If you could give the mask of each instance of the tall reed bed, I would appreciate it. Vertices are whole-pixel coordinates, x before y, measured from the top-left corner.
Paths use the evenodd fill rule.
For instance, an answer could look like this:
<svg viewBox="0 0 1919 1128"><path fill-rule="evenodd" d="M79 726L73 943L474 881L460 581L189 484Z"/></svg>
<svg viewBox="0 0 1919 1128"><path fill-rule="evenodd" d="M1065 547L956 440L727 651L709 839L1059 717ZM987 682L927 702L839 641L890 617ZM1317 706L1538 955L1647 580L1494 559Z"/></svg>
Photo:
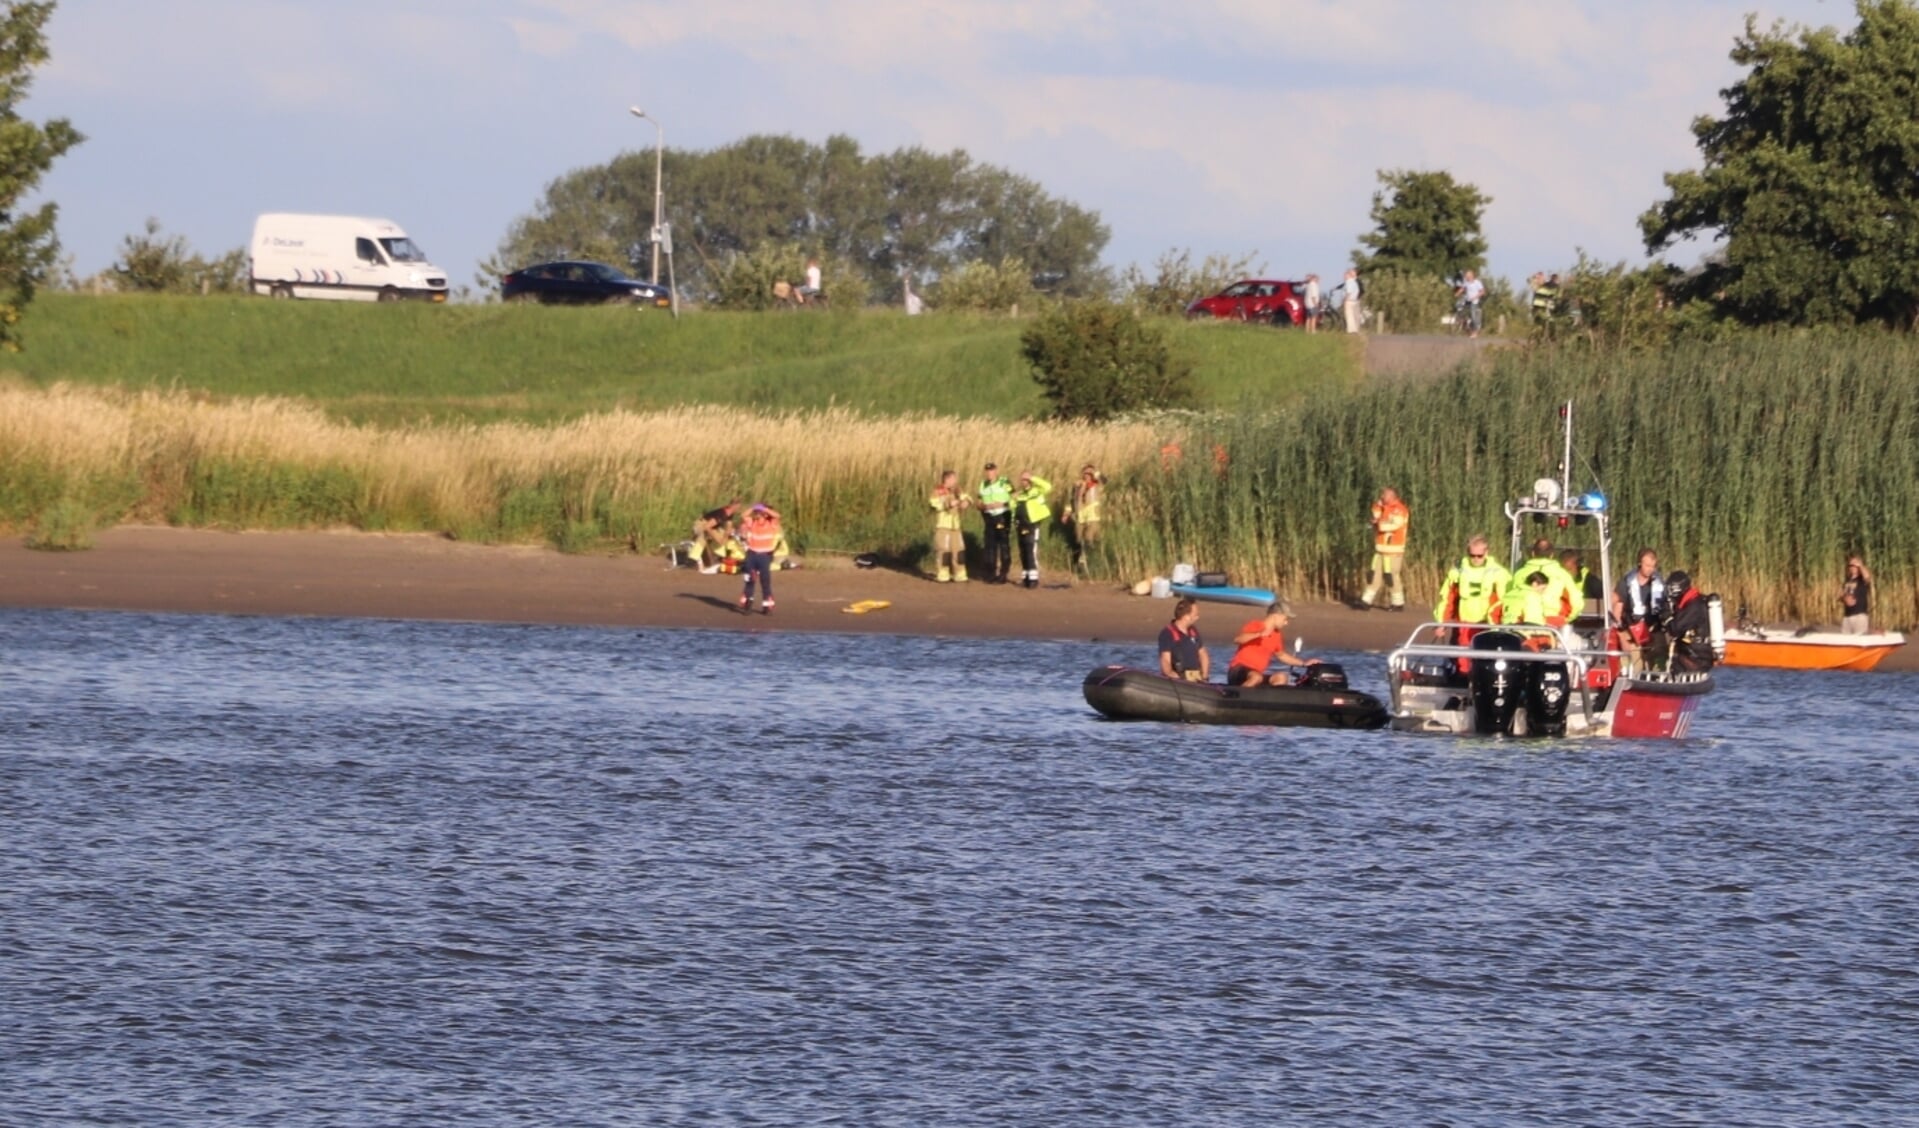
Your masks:
<svg viewBox="0 0 1919 1128"><path fill-rule="evenodd" d="M1861 550L1877 573L1877 621L1909 624L1919 620L1919 348L1905 339L1875 336L1749 336L1723 344L1626 354L1542 350L1501 355L1489 368L1422 384L1405 383L1280 414L1225 419L1196 429L1175 472L1146 480L1142 507L1173 553L1295 591L1349 595L1359 586L1370 550L1367 507L1382 485L1396 486L1414 511L1408 573L1416 599L1428 600L1471 532L1485 531L1504 544L1502 505L1542 476L1556 477L1561 451L1558 404L1575 401L1574 487L1600 487L1613 502L1616 566L1624 567L1641 544L1659 550L1664 567L1689 569L1702 587L1761 617L1834 622L1844 554Z"/></svg>
<svg viewBox="0 0 1919 1128"><path fill-rule="evenodd" d="M973 482L986 461L1052 478L1062 491L1086 461L1119 470L1152 462L1173 423L1099 427L917 416L876 419L839 409L767 414L709 405L645 413L614 411L547 427L519 423L381 428L337 422L311 405L279 398L215 402L177 392L92 390L63 385L52 389L0 388L0 522L30 527L57 506L86 505L102 523L135 518L201 525L268 527L346 525L371 529L433 529L481 541L548 540L572 550L611 540L643 548L684 536L696 514L732 496L768 501L785 513L801 550L876 551L910 563L926 549L932 521L927 501L940 471L951 467ZM1064 563L1064 546L1053 544L1054 566Z"/></svg>

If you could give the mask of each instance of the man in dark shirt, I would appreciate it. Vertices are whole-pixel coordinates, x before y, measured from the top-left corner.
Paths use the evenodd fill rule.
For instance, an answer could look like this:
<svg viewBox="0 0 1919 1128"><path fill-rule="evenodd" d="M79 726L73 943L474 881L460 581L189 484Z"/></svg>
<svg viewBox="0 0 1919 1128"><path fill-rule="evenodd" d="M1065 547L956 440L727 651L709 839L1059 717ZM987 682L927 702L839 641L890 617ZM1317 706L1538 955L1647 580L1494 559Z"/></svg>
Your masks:
<svg viewBox="0 0 1919 1128"><path fill-rule="evenodd" d="M1160 632L1158 642L1160 671L1165 677L1195 681L1206 681L1210 673L1210 659L1196 629L1199 614L1197 600L1182 597L1175 605L1172 622Z"/></svg>
<svg viewBox="0 0 1919 1128"><path fill-rule="evenodd" d="M696 523L696 561L704 572L717 572L723 550L734 535L733 517L740 505L739 498L734 498L729 503L704 513Z"/></svg>

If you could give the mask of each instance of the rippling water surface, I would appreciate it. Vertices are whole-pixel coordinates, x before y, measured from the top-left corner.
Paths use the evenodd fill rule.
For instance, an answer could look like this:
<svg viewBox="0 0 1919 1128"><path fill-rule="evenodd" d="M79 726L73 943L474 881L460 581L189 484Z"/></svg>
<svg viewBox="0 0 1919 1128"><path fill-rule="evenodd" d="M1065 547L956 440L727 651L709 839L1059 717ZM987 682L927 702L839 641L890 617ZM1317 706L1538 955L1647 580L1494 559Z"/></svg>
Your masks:
<svg viewBox="0 0 1919 1128"><path fill-rule="evenodd" d="M1151 652L1134 646L4 611L0 636L0 1118L7 1124L319 1124L1887 1124L1919 1122L1919 678L1729 671L1683 743L1520 744L1362 733L1184 728L1099 722L1078 696L1086 668ZM1344 655L1356 684L1379 690L1381 660Z"/></svg>

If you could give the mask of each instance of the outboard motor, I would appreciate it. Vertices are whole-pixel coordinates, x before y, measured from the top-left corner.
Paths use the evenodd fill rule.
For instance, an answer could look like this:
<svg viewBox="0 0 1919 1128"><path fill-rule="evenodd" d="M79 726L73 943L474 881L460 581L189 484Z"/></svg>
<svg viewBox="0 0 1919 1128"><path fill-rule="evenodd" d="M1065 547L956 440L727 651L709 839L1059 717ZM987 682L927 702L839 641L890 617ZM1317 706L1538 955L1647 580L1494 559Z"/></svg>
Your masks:
<svg viewBox="0 0 1919 1128"><path fill-rule="evenodd" d="M1344 690L1348 688L1348 678L1341 664L1321 662L1305 669L1298 682L1299 686L1331 690Z"/></svg>
<svg viewBox="0 0 1919 1128"><path fill-rule="evenodd" d="M1565 733L1572 692L1571 677L1566 663L1537 662L1528 664L1526 698L1527 729L1530 734L1546 736L1561 736Z"/></svg>
<svg viewBox="0 0 1919 1128"><path fill-rule="evenodd" d="M1527 664L1490 656L1472 661L1472 697L1475 714L1475 731L1481 734L1501 734L1509 732L1514 715L1523 703L1527 688ZM1523 647L1521 637L1506 631L1488 630L1476 634L1471 643L1472 650L1494 653L1521 651Z"/></svg>

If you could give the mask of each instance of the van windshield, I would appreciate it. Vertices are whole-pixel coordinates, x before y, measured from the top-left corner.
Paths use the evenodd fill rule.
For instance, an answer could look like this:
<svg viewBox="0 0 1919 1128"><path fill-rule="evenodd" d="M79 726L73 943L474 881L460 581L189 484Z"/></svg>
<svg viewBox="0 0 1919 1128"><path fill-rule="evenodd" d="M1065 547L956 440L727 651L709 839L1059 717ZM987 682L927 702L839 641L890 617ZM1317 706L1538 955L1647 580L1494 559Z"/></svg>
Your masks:
<svg viewBox="0 0 1919 1128"><path fill-rule="evenodd" d="M427 261L422 251L407 236L397 238L385 238L378 240L391 259L396 262L416 262L423 263Z"/></svg>

